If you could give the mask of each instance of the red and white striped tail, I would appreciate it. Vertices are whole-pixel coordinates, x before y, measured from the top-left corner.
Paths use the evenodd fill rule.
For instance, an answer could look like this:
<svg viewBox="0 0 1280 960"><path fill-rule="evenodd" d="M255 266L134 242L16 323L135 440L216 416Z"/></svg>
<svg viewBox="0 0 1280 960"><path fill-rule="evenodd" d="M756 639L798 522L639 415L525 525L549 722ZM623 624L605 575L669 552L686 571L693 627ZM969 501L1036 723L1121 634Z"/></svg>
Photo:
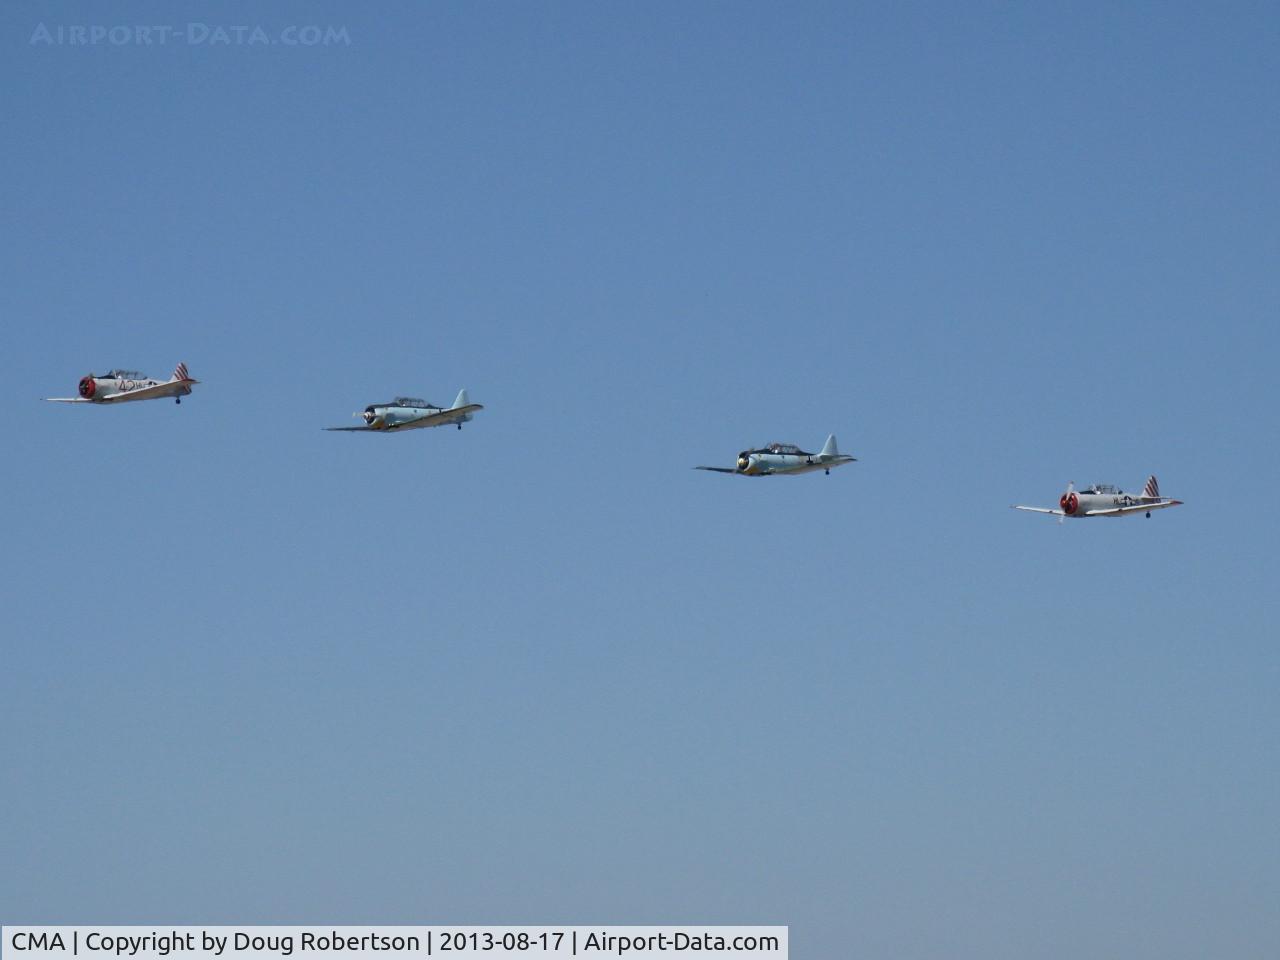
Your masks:
<svg viewBox="0 0 1280 960"><path fill-rule="evenodd" d="M180 362L175 369L173 376L173 380L190 380L187 366L184 362Z"/></svg>
<svg viewBox="0 0 1280 960"><path fill-rule="evenodd" d="M1148 479L1142 495L1147 498L1158 499L1160 497L1157 479L1153 474Z"/></svg>

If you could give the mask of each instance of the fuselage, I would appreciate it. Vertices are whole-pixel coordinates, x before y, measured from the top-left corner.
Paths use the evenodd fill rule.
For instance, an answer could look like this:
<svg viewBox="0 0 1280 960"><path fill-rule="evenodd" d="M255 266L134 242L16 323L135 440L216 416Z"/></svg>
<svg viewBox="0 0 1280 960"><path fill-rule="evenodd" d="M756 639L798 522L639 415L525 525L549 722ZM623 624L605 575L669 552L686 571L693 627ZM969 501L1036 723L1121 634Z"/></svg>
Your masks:
<svg viewBox="0 0 1280 960"><path fill-rule="evenodd" d="M78 387L79 396L85 400L98 403L115 403L163 397L179 397L189 395L192 391L188 380L159 381L147 378L137 373L114 372L101 376L87 375L80 380Z"/></svg>
<svg viewBox="0 0 1280 960"><path fill-rule="evenodd" d="M411 429L416 427L458 424L470 421L472 417L469 413L459 412L458 416L442 419L438 418L440 414L447 413L448 409L424 403L413 403L394 402L387 404L374 404L367 407L361 415L366 425L373 429L385 430ZM428 424L428 418L432 418Z"/></svg>
<svg viewBox="0 0 1280 960"><path fill-rule="evenodd" d="M771 444L763 449L741 451L736 462L736 472L748 476L762 476L784 474L796 475L816 471L826 471L853 461L852 457L839 454L821 454L809 453L789 444Z"/></svg>
<svg viewBox="0 0 1280 960"><path fill-rule="evenodd" d="M1178 502L1162 497L1127 493L1113 486L1098 484L1079 491L1069 490L1061 495L1058 505L1066 517L1079 518L1095 516L1121 517L1143 511L1134 509L1121 513L1111 512L1121 508L1135 508L1146 507L1158 509L1179 504Z"/></svg>

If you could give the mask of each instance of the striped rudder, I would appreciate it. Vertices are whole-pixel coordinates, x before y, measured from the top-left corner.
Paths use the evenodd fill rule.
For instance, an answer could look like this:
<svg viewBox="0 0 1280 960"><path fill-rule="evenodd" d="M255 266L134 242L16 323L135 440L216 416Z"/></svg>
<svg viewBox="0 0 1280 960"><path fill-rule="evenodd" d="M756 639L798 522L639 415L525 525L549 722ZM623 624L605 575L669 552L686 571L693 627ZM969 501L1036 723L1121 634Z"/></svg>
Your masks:
<svg viewBox="0 0 1280 960"><path fill-rule="evenodd" d="M1148 479L1142 495L1147 498L1156 499L1160 497L1157 480L1155 476L1151 475Z"/></svg>
<svg viewBox="0 0 1280 960"><path fill-rule="evenodd" d="M185 380L189 379L188 369L185 362L180 362L175 369L173 376L173 380Z"/></svg>

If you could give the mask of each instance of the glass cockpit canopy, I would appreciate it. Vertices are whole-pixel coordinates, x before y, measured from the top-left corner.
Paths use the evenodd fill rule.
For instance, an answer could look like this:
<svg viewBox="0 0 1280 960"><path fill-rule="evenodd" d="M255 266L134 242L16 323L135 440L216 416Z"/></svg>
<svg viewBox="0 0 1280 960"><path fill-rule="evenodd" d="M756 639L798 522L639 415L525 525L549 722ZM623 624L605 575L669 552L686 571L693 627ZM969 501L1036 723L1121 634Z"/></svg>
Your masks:
<svg viewBox="0 0 1280 960"><path fill-rule="evenodd" d="M1118 487L1112 484L1095 483L1080 492L1087 494L1114 494L1119 493Z"/></svg>
<svg viewBox="0 0 1280 960"><path fill-rule="evenodd" d="M408 407L423 408L434 408L434 405L420 398L398 396L393 401L393 405Z"/></svg>
<svg viewBox="0 0 1280 960"><path fill-rule="evenodd" d="M101 379L146 379L145 375L139 371L116 368L101 376Z"/></svg>
<svg viewBox="0 0 1280 960"><path fill-rule="evenodd" d="M804 452L799 447L793 444L776 443L771 443L760 449L752 452L765 453L802 455Z"/></svg>

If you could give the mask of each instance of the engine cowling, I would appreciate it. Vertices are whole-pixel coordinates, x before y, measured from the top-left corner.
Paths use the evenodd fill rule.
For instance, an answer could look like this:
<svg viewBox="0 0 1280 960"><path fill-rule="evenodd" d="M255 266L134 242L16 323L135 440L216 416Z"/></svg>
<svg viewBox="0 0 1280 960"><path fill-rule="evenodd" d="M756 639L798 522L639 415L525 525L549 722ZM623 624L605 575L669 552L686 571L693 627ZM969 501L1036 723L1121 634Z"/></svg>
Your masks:
<svg viewBox="0 0 1280 960"><path fill-rule="evenodd" d="M1064 514L1068 516L1073 516L1079 511L1079 499L1077 494L1073 491L1069 491L1060 497L1060 506Z"/></svg>
<svg viewBox="0 0 1280 960"><path fill-rule="evenodd" d="M96 393L96 381L92 375L82 377L79 383L78 390L80 396L85 399L93 399Z"/></svg>

